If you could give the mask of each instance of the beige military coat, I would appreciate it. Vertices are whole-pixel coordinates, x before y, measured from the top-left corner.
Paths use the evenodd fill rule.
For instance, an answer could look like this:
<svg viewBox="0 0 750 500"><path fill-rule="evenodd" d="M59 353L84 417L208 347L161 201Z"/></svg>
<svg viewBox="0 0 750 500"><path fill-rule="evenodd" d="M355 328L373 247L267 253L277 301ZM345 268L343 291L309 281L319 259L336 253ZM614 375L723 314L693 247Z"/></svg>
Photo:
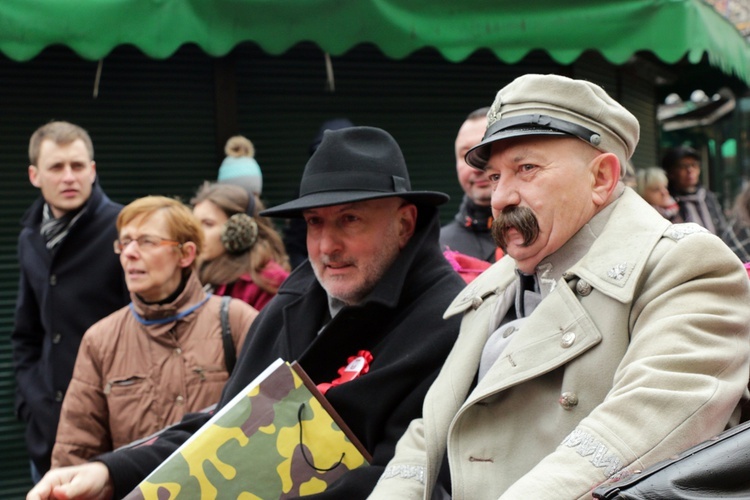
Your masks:
<svg viewBox="0 0 750 500"><path fill-rule="evenodd" d="M422 419L415 420L399 442L396 453L370 499L429 499L445 452L449 460L453 499L589 499L595 486L639 470L718 433L738 420L738 403L746 393L750 371L750 289L745 269L729 249L716 237L691 224L671 225L628 188L613 208L612 215L584 257L571 266L515 334L498 359L474 388L474 381L484 343L495 328L489 318L511 308L517 284L514 261L506 257L487 270L457 297L445 315L464 314L460 335L441 372L426 396Z"/></svg>

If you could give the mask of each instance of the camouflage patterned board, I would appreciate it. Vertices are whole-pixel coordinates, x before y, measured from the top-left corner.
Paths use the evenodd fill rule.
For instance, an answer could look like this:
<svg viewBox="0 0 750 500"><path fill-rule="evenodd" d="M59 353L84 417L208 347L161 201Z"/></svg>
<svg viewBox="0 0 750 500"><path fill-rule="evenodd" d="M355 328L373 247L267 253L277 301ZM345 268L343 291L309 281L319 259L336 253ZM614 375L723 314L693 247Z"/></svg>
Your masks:
<svg viewBox="0 0 750 500"><path fill-rule="evenodd" d="M366 458L346 435L307 387L288 363L277 360L262 375L220 411L197 433L128 495L126 499L164 500L171 499L187 500L218 499L268 500L292 498L321 492L346 471L368 465ZM300 421L302 428L302 446L300 442Z"/></svg>

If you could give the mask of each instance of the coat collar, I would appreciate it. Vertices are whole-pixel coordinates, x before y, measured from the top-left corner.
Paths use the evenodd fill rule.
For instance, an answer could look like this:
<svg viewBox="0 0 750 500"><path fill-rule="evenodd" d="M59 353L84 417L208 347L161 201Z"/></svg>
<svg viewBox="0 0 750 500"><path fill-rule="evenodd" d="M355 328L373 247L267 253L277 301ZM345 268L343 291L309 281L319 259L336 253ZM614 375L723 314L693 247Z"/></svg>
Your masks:
<svg viewBox="0 0 750 500"><path fill-rule="evenodd" d="M206 294L195 272L191 271L187 279L184 290L171 302L164 304L148 304L142 301L136 294L132 293L130 295L133 305L137 313L142 317L148 320L156 320L173 316L199 303L206 298ZM147 326L147 330L157 335L166 332L173 328L176 322L172 322L164 324ZM188 322L195 315L191 314L182 319Z"/></svg>
<svg viewBox="0 0 750 500"><path fill-rule="evenodd" d="M587 281L595 288L614 299L624 303L632 299L640 276L654 247L672 225L652 208L636 193L628 187L621 198L617 201L611 216L600 236L596 239L588 252L562 276L566 278L577 276Z"/></svg>
<svg viewBox="0 0 750 500"><path fill-rule="evenodd" d="M469 228L474 232L489 233L491 229L493 220L492 211L490 206L479 206L465 194L458 211L454 217L455 222L460 226Z"/></svg>
<svg viewBox="0 0 750 500"><path fill-rule="evenodd" d="M603 293L621 302L627 302L633 297L638 280L655 245L664 236L679 238L675 233L698 231L693 227L676 227L661 216L630 188L626 188L621 197L614 202L608 221L583 257L568 268L562 275L563 279L582 278ZM503 290L515 280L515 261L506 255L478 277L460 293L446 311L446 318L465 311L470 308L476 309L486 298Z"/></svg>
<svg viewBox="0 0 750 500"><path fill-rule="evenodd" d="M85 225L87 221L94 217L100 206L109 200L101 188L97 178L92 187L92 192L85 204L90 208L83 214L74 227L76 226ZM45 202L44 198L40 195L25 212L21 219L21 226L34 230L38 230L42 220L42 212Z"/></svg>

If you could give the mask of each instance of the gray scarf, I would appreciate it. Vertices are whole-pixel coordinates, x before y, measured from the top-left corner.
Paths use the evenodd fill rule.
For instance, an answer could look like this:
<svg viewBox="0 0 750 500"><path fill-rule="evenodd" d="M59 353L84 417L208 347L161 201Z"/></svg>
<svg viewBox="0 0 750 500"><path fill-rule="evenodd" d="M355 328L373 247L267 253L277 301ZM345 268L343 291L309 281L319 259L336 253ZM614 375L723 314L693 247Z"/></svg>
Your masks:
<svg viewBox="0 0 750 500"><path fill-rule="evenodd" d="M716 229L708 209L706 202L706 191L702 188L691 194L681 194L677 197L678 201L683 208L685 221L697 223L707 229L712 233L716 234Z"/></svg>
<svg viewBox="0 0 750 500"><path fill-rule="evenodd" d="M70 212L65 214L59 218L55 218L52 214L49 205L45 203L43 209L43 216L40 228L40 234L45 238L47 250L54 250L66 237L70 229L86 211L85 206L77 212Z"/></svg>

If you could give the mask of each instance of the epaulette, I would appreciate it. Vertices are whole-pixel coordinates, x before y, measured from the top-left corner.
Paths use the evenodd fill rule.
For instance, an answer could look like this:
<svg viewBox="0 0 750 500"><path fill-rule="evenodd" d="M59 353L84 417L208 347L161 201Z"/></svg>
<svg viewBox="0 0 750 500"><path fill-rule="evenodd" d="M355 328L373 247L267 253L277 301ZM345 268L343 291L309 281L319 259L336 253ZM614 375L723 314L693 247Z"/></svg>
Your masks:
<svg viewBox="0 0 750 500"><path fill-rule="evenodd" d="M709 233L708 230L696 223L689 222L687 223L682 223L674 224L667 228L664 234L664 236L677 241L681 240L689 236L700 233Z"/></svg>

